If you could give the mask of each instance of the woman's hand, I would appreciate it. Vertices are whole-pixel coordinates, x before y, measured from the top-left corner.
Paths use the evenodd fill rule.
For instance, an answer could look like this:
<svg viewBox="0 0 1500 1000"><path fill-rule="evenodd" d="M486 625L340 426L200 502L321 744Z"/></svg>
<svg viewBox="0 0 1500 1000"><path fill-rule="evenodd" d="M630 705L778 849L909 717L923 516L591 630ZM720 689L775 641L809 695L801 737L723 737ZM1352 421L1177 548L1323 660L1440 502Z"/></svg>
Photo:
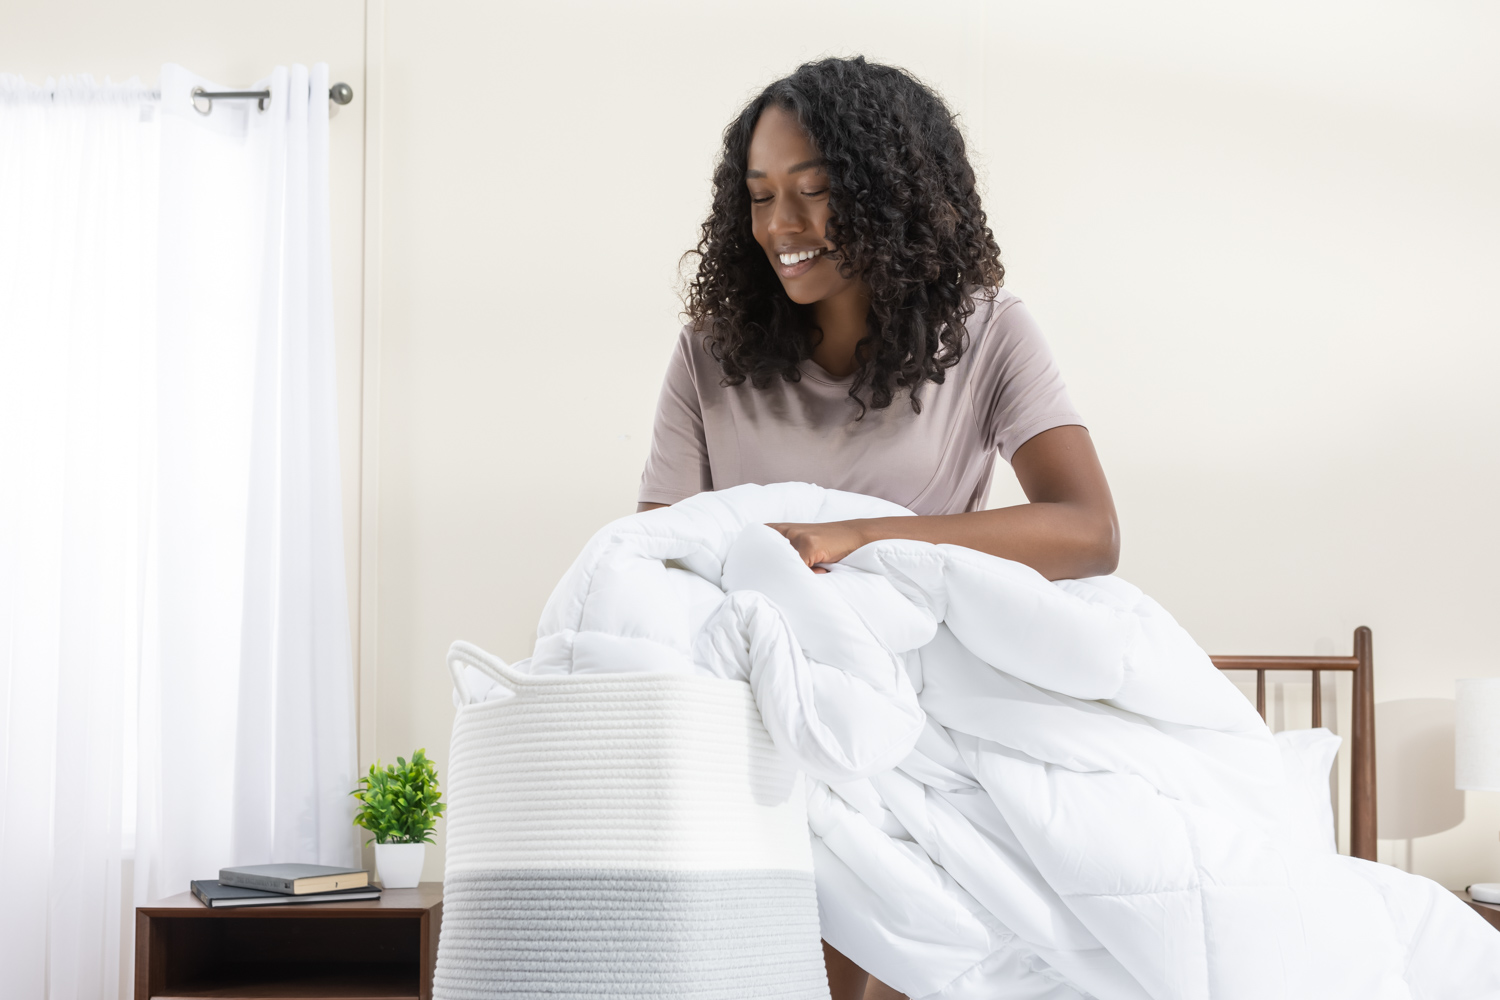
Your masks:
<svg viewBox="0 0 1500 1000"><path fill-rule="evenodd" d="M818 564L835 563L872 539L864 537L861 519L818 523L772 523L768 525L785 536L791 543L804 563L818 573L828 572Z"/></svg>

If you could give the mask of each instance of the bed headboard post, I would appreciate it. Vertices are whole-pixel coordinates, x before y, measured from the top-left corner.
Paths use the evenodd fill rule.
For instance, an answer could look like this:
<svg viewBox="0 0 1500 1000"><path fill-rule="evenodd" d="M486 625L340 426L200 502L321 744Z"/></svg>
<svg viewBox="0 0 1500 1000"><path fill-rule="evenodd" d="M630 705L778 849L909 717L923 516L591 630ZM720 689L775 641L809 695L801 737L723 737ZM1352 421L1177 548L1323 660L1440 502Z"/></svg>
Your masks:
<svg viewBox="0 0 1500 1000"><path fill-rule="evenodd" d="M1373 672L1372 632L1367 626L1355 629L1353 654L1358 663L1353 679L1351 782L1350 855L1372 861L1376 859L1377 831Z"/></svg>
<svg viewBox="0 0 1500 1000"><path fill-rule="evenodd" d="M1322 726L1322 673L1326 671L1350 672L1353 680L1352 728L1349 749L1351 763L1349 840L1350 855L1373 861L1376 857L1377 823L1376 800L1376 752L1374 732L1374 714L1372 633L1370 628L1361 625L1354 631L1352 656L1259 656L1227 655L1210 657L1219 670L1232 671L1253 670L1256 674L1256 707L1262 719L1266 718L1266 671L1310 671L1312 676L1312 727Z"/></svg>

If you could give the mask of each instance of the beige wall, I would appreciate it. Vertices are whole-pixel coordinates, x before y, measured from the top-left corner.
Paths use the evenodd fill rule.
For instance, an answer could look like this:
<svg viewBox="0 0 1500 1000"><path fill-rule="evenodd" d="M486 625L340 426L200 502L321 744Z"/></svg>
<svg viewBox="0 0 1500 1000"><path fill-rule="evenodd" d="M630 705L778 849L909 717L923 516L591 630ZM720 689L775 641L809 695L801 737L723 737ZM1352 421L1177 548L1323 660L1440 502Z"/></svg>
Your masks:
<svg viewBox="0 0 1500 1000"><path fill-rule="evenodd" d="M1355 624L1375 628L1380 700L1451 696L1454 677L1500 674L1500 657L1483 636L1497 603L1500 396L1488 385L1500 359L1500 311L1491 292L1500 261L1498 16L1492 4L898 3L370 3L370 49L363 4L91 3L6 8L0 70L153 77L166 60L239 84L278 62L326 60L357 92L333 127L341 403L352 595L363 584L361 756L390 759L423 745L444 764L452 711L442 653L461 636L514 660L528 655L535 618L558 575L597 526L631 509L659 378L677 326L676 258L695 238L720 129L753 90L810 56L859 53L907 66L937 86L964 117L1014 289L1041 319L1097 441L1124 517L1123 575L1150 591L1212 651L1345 652ZM1450 885L1500 876L1500 794L1470 792L1463 825L1413 843L1410 864ZM1300 726L1306 689L1287 688L1283 721ZM1406 864L1405 844L1384 843L1383 858ZM1018 495L1002 468L996 501ZM441 876L441 850L430 853L426 877ZM362 313L361 276L371 280L370 313Z"/></svg>

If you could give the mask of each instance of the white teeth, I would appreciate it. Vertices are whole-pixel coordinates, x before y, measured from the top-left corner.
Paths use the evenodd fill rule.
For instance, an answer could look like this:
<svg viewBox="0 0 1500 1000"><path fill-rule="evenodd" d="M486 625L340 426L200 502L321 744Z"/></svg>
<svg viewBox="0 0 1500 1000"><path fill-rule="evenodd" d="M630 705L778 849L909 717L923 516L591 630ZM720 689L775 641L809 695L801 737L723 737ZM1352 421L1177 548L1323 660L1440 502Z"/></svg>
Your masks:
<svg viewBox="0 0 1500 1000"><path fill-rule="evenodd" d="M789 266L814 257L823 252L821 248L793 253L784 253L778 255L781 262L785 265Z"/></svg>

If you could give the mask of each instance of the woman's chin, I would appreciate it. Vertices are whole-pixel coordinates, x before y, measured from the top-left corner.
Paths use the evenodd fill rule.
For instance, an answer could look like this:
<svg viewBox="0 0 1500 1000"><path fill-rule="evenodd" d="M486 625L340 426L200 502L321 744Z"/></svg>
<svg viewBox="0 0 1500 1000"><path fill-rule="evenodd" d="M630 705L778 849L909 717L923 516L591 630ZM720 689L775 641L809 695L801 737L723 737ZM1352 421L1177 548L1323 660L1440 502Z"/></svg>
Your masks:
<svg viewBox="0 0 1500 1000"><path fill-rule="evenodd" d="M782 279L783 288L789 298L796 304L805 306L829 299L842 290L842 282L839 286L830 287L824 283L805 282L797 279L790 280Z"/></svg>

